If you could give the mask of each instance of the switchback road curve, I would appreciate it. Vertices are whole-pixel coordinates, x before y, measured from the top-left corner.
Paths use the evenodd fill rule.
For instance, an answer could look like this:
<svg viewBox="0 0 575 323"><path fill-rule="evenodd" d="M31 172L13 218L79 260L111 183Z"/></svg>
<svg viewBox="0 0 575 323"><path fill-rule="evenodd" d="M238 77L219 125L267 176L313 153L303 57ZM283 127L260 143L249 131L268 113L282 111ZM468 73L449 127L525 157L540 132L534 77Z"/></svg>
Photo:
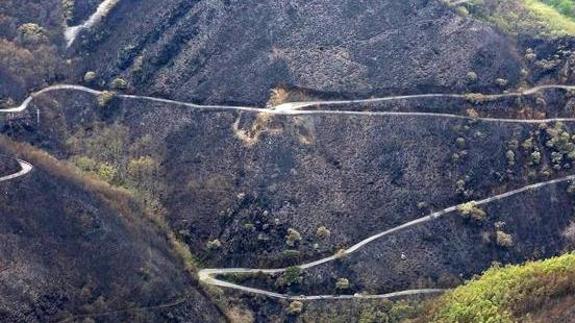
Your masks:
<svg viewBox="0 0 575 323"><path fill-rule="evenodd" d="M19 159L17 159L18 164L19 163L21 170L16 173L13 174L0 177L0 182L4 182L7 181L12 180L25 175L31 172L33 168L33 166L29 163L23 160Z"/></svg>
<svg viewBox="0 0 575 323"><path fill-rule="evenodd" d="M407 95L357 100L319 101L285 103L269 109L253 107L214 105L202 105L181 101L138 95L116 94L121 98L170 104L188 107L194 109L217 111L227 110L282 115L356 115L379 116L393 115L398 116L416 116L478 120L488 122L521 123L536 124L554 122L574 122L575 118L521 119L499 118L474 118L460 115L440 113L412 112L355 111L337 110L303 110L308 107L318 107L324 105L342 105L425 98L457 98L466 99L469 95L459 94L447 94L438 93L432 94ZM239 290L244 292L276 298L292 300L349 299L356 298L368 299L375 298L388 298L409 295L436 293L443 291L439 289L423 289L409 290L377 295L356 294L352 295L328 295L298 296L282 294L232 283L215 278L216 275L235 274L252 274L256 273L271 274L284 273L288 268L267 269L259 268L254 269L244 268L218 268L199 270L198 275L200 282L210 285ZM309 269L353 253L370 243L374 241L414 226L434 220L456 211L458 204L371 236L361 241L347 249L331 256L297 266L302 270ZM1 110L0 113L17 113L25 111L36 96L55 91L71 90L83 92L98 96L104 92L77 85L60 84L48 87L32 94L22 102L19 106ZM475 202L478 205L483 205L531 190L575 179L575 175L572 175L527 186ZM517 97L531 95L548 89L575 90L575 86L569 85L541 85L519 92L489 95L481 95L482 99L492 100L509 97ZM25 165L21 164L24 172L29 171Z"/></svg>

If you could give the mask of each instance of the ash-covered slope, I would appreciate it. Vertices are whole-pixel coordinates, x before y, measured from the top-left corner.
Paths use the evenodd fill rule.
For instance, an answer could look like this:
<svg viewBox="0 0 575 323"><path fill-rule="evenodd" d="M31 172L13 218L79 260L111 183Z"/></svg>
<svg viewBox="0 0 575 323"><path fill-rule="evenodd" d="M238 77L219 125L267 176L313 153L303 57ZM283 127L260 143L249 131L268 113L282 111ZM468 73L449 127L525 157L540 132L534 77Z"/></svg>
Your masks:
<svg viewBox="0 0 575 323"><path fill-rule="evenodd" d="M222 318L217 309L200 293L184 270L180 260L171 250L164 236L141 216L143 212L125 193L71 174L69 168L35 150L2 139L0 149L2 153L16 149L35 166L31 174L0 184L0 322L46 322L67 319L74 321L91 318L101 322L135 321L140 322L175 321L217 322Z"/></svg>
<svg viewBox="0 0 575 323"><path fill-rule="evenodd" d="M479 77L475 87L485 89L498 78L509 79L512 84L517 80L520 68L512 43L482 23L457 16L438 1L420 0L398 1L339 1L335 3L323 0L279 2L243 1L121 1L99 28L79 39L75 48L82 58L76 62L77 79L89 70L97 71L101 81L106 82L122 74L138 92L157 94L174 98L213 102L263 103L267 97L270 88L278 85L358 96L387 92L412 92L448 89L454 91L464 88L468 71L476 71Z"/></svg>
<svg viewBox="0 0 575 323"><path fill-rule="evenodd" d="M10 175L18 172L20 169L18 162L15 159L8 156L0 155L0 178L4 176Z"/></svg>

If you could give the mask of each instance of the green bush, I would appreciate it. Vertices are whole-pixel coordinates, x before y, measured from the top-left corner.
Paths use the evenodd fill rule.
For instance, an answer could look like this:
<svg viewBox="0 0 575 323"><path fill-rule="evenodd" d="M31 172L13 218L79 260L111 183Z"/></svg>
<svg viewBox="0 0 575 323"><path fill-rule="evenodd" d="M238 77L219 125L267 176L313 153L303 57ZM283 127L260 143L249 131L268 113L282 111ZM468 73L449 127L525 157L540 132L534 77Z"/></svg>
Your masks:
<svg viewBox="0 0 575 323"><path fill-rule="evenodd" d="M508 166L514 166L515 164L515 154L512 150L508 150L506 153L506 157Z"/></svg>
<svg viewBox="0 0 575 323"><path fill-rule="evenodd" d="M98 106L103 108L108 106L110 102L114 99L116 95L114 92L108 91L103 91L97 96L97 100Z"/></svg>
<svg viewBox="0 0 575 323"><path fill-rule="evenodd" d="M221 248L222 244L219 239L213 239L215 240L211 240L206 243L206 246L208 250L213 250Z"/></svg>
<svg viewBox="0 0 575 323"><path fill-rule="evenodd" d="M92 172L96 171L97 167L97 161L94 160L86 156L78 156L80 157L75 157L73 160L74 164L81 170L85 172Z"/></svg>
<svg viewBox="0 0 575 323"><path fill-rule="evenodd" d="M471 71L467 73L467 81L470 83L474 83L478 80L478 76L475 72Z"/></svg>
<svg viewBox="0 0 575 323"><path fill-rule="evenodd" d="M542 2L556 9L562 14L569 17L574 18L575 18L575 1L573 0L542 0Z"/></svg>
<svg viewBox="0 0 575 323"><path fill-rule="evenodd" d="M303 310L303 303L300 301L296 301L298 300L294 301L293 301L289 304L288 311L289 314L294 315L300 314Z"/></svg>
<svg viewBox="0 0 575 323"><path fill-rule="evenodd" d="M346 290L350 288L350 283L348 279L346 278L339 278L336 283L336 289L341 290Z"/></svg>
<svg viewBox="0 0 575 323"><path fill-rule="evenodd" d="M555 38L571 35L575 35L575 22L573 18L573 13L568 14L573 0L470 0L469 5L471 13L476 17L487 21L495 25L503 31L514 35L521 34L533 34L533 36ZM535 57L531 57L527 60L534 61ZM534 54L530 53L528 55L532 56Z"/></svg>
<svg viewBox="0 0 575 323"><path fill-rule="evenodd" d="M104 163L98 165L98 170L97 168L96 174L99 178L106 182L111 183L115 178L118 172L116 168L114 166Z"/></svg>
<svg viewBox="0 0 575 323"><path fill-rule="evenodd" d="M300 233L296 230L292 228L289 228L287 232L286 239L286 244L291 247L295 246L296 242L302 241L301 240L302 238Z"/></svg>
<svg viewBox="0 0 575 323"><path fill-rule="evenodd" d="M514 244L512 236L500 230L496 230L496 244L502 247L509 248L513 246Z"/></svg>
<svg viewBox="0 0 575 323"><path fill-rule="evenodd" d="M96 79L97 75L94 71L89 71L85 73L84 78L83 77L84 82L89 83L93 82Z"/></svg>
<svg viewBox="0 0 575 323"><path fill-rule="evenodd" d="M123 90L127 88L128 84L124 79L120 78L115 78L111 83L111 88L115 90Z"/></svg>
<svg viewBox="0 0 575 323"><path fill-rule="evenodd" d="M508 80L501 78L497 78L495 81L496 85L500 86L501 87L506 87L508 84Z"/></svg>
<svg viewBox="0 0 575 323"><path fill-rule="evenodd" d="M458 6L455 10L458 15L462 17L467 17L469 14L469 12L467 8L463 6Z"/></svg>
<svg viewBox="0 0 575 323"><path fill-rule="evenodd" d="M487 213L479 208L476 204L475 201L469 201L471 202L464 203L457 206L457 209L460 214L464 217L468 218L469 217L478 221L482 221L483 220L487 217Z"/></svg>
<svg viewBox="0 0 575 323"><path fill-rule="evenodd" d="M530 165L539 165L541 161L541 153L538 151L534 151L534 152L530 154Z"/></svg>
<svg viewBox="0 0 575 323"><path fill-rule="evenodd" d="M35 45L47 42L48 39L45 34L45 30L37 24L33 23L25 23L18 27L18 34L19 32L18 38L19 42L24 45Z"/></svg>
<svg viewBox="0 0 575 323"><path fill-rule="evenodd" d="M301 270L299 267L295 266L290 266L292 267L288 267L282 276L282 280L284 284L288 286L292 285L297 284L300 282L301 276L300 278Z"/></svg>
<svg viewBox="0 0 575 323"><path fill-rule="evenodd" d="M62 0L61 2L64 15L65 18L68 23L73 19L74 9L75 5L75 1L73 0Z"/></svg>
<svg viewBox="0 0 575 323"><path fill-rule="evenodd" d="M456 140L456 144L458 148L462 149L465 148L466 144L466 140L462 137L458 137Z"/></svg>
<svg viewBox="0 0 575 323"><path fill-rule="evenodd" d="M320 239L324 239L328 238L331 234L330 230L328 230L325 226L320 226L317 230L316 232L316 236Z"/></svg>
<svg viewBox="0 0 575 323"><path fill-rule="evenodd" d="M290 249L282 251L282 256L286 258L291 259L299 257L301 255L300 251L292 249Z"/></svg>

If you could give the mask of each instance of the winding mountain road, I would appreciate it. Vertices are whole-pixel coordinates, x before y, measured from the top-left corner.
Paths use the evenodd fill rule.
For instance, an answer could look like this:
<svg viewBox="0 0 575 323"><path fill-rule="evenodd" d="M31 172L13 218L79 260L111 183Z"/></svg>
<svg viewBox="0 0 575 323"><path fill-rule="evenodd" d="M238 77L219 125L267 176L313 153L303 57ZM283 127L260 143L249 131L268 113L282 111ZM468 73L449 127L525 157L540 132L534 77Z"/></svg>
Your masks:
<svg viewBox="0 0 575 323"><path fill-rule="evenodd" d="M301 110L308 107L316 106L360 104L399 100L429 98L454 98L467 99L468 95L458 94L436 94L407 95L357 100L292 102L281 104L271 109L264 109L253 107L213 105L201 105L173 100L145 96L118 94L118 97L179 105L197 109L242 111L283 115L310 115L319 114L385 116L416 116L480 120L488 122L531 123L564 122L575 121L575 118L521 119L491 118L473 118L460 115L441 113L413 112L324 110ZM215 275L256 273L273 274L285 272L288 268L268 269L226 268L222 269L203 269L198 272L200 282L210 285L233 289L280 299L297 300L348 299L358 298L363 299L388 298L411 295L435 293L442 292L442 289L421 289L400 291L386 294L372 295L355 294L351 295L335 295L297 296L282 294L255 288L248 287L216 279ZM402 230L434 220L458 210L456 205L433 213L429 215L409 222L366 238L349 248L331 256L297 266L302 270L309 269L335 260L353 253L372 242ZM67 47L72 45L81 31L92 28L106 17L111 10L118 4L120 0L104 0L93 14L82 24L75 26L66 26L64 31ZM75 90L97 95L103 92L82 86L61 84L48 87L32 94L18 107L0 110L0 113L17 113L25 111L36 96L53 91L68 90ZM535 184L477 201L475 205L483 205L534 189L563 182L574 180L575 175ZM549 89L575 90L575 86L561 85L545 85L534 87L525 91L492 95L482 95L483 99L493 100L502 98L527 96ZM0 182L11 180L28 174L33 168L31 164L25 161L18 159L21 169L18 173L0 177ZM176 302L163 304L154 307L166 307L183 302L183 299ZM455 1L451 4L459 4L467 1ZM100 313L104 315L119 311Z"/></svg>
<svg viewBox="0 0 575 323"><path fill-rule="evenodd" d="M409 290L387 294L373 295L353 294L355 295L327 295L305 296L296 296L285 294L281 294L260 289L248 287L214 278L215 275L236 274L276 274L285 272L288 268L266 269L227 268L223 269L203 269L198 272L199 280L204 283L221 287L239 290L245 292L276 298L294 300L344 299L357 298L363 299L368 298L390 298L400 296L422 294L437 293L444 290L439 289L423 289ZM335 260L352 254L374 241L414 226L423 224L440 218L456 211L459 205L455 205L433 213L429 215L403 224L388 230L378 233L367 238L350 247L331 256L297 266L301 270L309 269ZM474 202L478 206L485 205L497 201L519 194L539 188L556 184L575 180L575 175L570 175L565 177L529 185L504 193L480 200Z"/></svg>
<svg viewBox="0 0 575 323"><path fill-rule="evenodd" d="M470 95L460 94L446 94L442 93L392 96L377 98L354 100L320 101L291 102L278 105L269 109L255 107L218 105L204 105L181 101L147 96L122 94L117 93L117 97L121 98L177 105L202 110L225 111L239 111L257 113L266 113L276 115L341 115L386 116L404 116L427 117L473 120L488 122L534 124L556 122L566 122L575 121L575 118L516 119L509 118L472 117L461 115L444 113L422 112L371 111L325 110L303 110L304 108L311 107L357 104L374 103L387 101L429 98L453 98L468 99ZM100 96L104 92L78 85L61 84L50 86L33 93L22 102L19 106L0 110L0 113L16 113L25 111L36 96L52 92L70 90L78 91ZM495 100L503 98L527 96L543 91L552 89L567 90L575 90L575 85L540 85L523 91L500 94L475 94L486 100Z"/></svg>
<svg viewBox="0 0 575 323"><path fill-rule="evenodd" d="M441 113L413 112L361 111L331 110L301 110L312 106L316 107L324 105L342 105L425 98L457 98L466 99L469 95L457 94L436 94L407 95L357 100L294 102L282 104L270 109L251 107L215 105L202 105L181 101L136 95L116 94L121 98L140 100L184 106L195 109L201 109L217 111L225 110L275 114L280 115L301 115L322 114L383 116L387 115L406 116L418 116L463 119L478 120L489 122L528 123L533 124L564 121L569 122L575 121L575 118L522 119L492 118L474 118L460 115ZM200 270L198 274L199 280L204 284L239 290L244 292L276 298L292 300L355 299L391 298L400 296L437 293L442 292L442 289L416 289L376 295L355 294L351 295L329 295L299 296L277 293L256 288L248 287L218 279L214 276L229 274L276 274L285 272L287 268L266 269L258 268L254 269L244 268L217 268ZM312 262L302 264L298 266L301 270L309 269L327 263L356 252L368 244L374 241L414 226L426 223L451 213L457 210L457 205L455 205L371 236L346 249L335 254ZM54 91L73 90L98 95L104 92L82 86L62 84L48 87L32 94L16 107L0 110L0 113L17 113L25 111L36 96ZM483 205L531 190L563 182L575 180L575 175L565 177L534 184L481 200L475 201L476 205ZM490 95L481 95L482 99L491 100L509 97L517 97L530 95L549 89L575 90L575 86L567 85L542 85L520 92ZM19 160L23 171L0 179L0 181L12 179L23 175L29 172L32 166L24 161Z"/></svg>

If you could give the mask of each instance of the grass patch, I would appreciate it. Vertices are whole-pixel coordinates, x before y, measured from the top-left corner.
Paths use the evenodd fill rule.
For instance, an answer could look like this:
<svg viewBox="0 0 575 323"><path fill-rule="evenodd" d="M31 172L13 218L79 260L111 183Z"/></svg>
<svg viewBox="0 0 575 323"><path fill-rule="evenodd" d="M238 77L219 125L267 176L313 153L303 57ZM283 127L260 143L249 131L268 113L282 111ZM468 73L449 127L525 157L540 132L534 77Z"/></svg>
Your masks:
<svg viewBox="0 0 575 323"><path fill-rule="evenodd" d="M572 294L575 289L575 254L572 253L542 261L530 262L523 265L511 265L503 267L494 267L488 270L480 277L445 294L437 300L432 302L425 317L432 318L432 322L514 322L531 313L535 313L547 304L551 304L561 297Z"/></svg>
<svg viewBox="0 0 575 323"><path fill-rule="evenodd" d="M560 36L575 35L575 22L572 18L561 13L553 7L540 1L534 0L523 0L528 9L537 19L545 24L551 35Z"/></svg>
<svg viewBox="0 0 575 323"><path fill-rule="evenodd" d="M542 2L550 6L551 6L561 13L561 14L571 18L575 18L575 0L542 0Z"/></svg>
<svg viewBox="0 0 575 323"><path fill-rule="evenodd" d="M569 9L573 4L573 0L565 0L561 1L557 0L508 0L504 1L498 0L472 0L467 5L471 14L475 17L489 22L493 24L501 30L511 35L528 34L543 38L555 38L567 36L575 36L575 13Z"/></svg>

